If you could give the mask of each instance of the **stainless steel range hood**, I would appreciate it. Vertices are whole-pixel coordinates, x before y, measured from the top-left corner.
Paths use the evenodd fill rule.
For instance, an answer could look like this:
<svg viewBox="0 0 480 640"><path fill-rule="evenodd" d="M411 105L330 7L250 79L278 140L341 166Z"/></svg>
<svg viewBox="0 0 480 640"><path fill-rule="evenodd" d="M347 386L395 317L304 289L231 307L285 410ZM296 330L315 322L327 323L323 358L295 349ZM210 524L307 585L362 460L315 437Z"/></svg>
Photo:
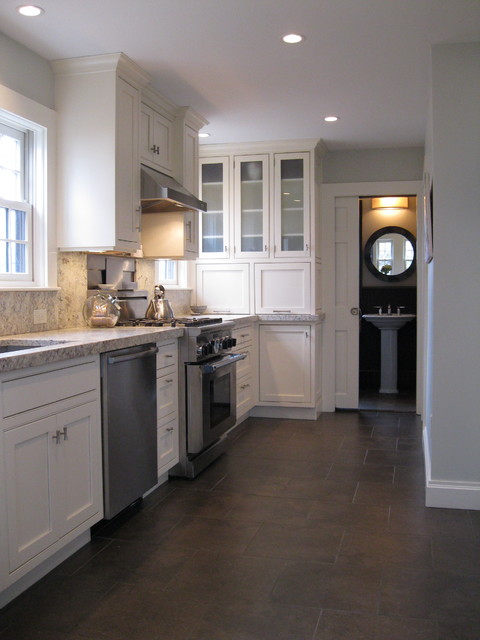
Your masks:
<svg viewBox="0 0 480 640"><path fill-rule="evenodd" d="M142 164L141 167L141 197L142 213L155 213L197 211L206 211L207 207L206 203L200 200L192 194L173 178L167 175L152 169Z"/></svg>

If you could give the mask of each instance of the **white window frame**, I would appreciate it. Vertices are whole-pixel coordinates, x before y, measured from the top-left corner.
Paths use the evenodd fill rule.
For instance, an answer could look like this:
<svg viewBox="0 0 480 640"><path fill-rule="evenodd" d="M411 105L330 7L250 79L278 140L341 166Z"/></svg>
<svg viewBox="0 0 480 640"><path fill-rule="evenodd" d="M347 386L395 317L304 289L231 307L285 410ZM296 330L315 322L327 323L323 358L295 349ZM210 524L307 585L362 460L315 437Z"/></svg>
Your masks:
<svg viewBox="0 0 480 640"><path fill-rule="evenodd" d="M45 289L57 289L57 263L55 197L55 155L56 139L55 112L48 108L0 84L0 121L10 127L28 132L28 145L30 149L26 171L26 178L29 183L24 186L32 211L31 229L32 237L32 263L30 276L26 279L17 274L5 278L0 274L0 289L12 290Z"/></svg>
<svg viewBox="0 0 480 640"><path fill-rule="evenodd" d="M175 273L173 278L167 279L164 272L163 265L167 260L155 260L155 276L157 284L162 284L171 289L184 289L188 288L188 261L182 260L169 260L167 261L173 263Z"/></svg>

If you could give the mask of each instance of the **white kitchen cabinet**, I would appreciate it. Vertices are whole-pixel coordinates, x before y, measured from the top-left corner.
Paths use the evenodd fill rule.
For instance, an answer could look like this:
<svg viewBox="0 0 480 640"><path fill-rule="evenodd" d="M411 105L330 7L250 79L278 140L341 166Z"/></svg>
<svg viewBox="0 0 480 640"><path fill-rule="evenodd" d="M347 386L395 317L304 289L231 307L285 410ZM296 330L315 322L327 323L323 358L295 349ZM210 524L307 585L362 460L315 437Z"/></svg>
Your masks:
<svg viewBox="0 0 480 640"><path fill-rule="evenodd" d="M140 245L140 155L139 150L140 88L148 82L148 76L122 53L54 61L52 64L55 74L55 95L58 133L57 180L58 184L57 209L59 213L58 246L64 250L109 250L136 251Z"/></svg>
<svg viewBox="0 0 480 640"><path fill-rule="evenodd" d="M299 406L310 406L313 400L311 363L312 357L311 325L286 324L267 324L259 326L259 403L271 403L276 405Z"/></svg>
<svg viewBox="0 0 480 640"><path fill-rule="evenodd" d="M220 313L241 315L250 313L249 265L233 262L229 264L207 264L199 262L197 266L196 279L196 304L202 305L206 304L208 313Z"/></svg>
<svg viewBox="0 0 480 640"><path fill-rule="evenodd" d="M207 203L207 211L200 214L200 233L199 256L208 259L226 258L230 257L230 248L229 227L230 197L229 170L230 166L228 157L213 157L206 160L200 160L201 183L200 198Z"/></svg>
<svg viewBox="0 0 480 640"><path fill-rule="evenodd" d="M99 427L98 406L93 402L27 424L7 431L4 435L4 453L6 461L6 491L9 550L9 572L13 572L49 547L55 542L99 513L101 506L94 486L100 482L101 470L101 461L95 449L95 431Z"/></svg>
<svg viewBox="0 0 480 640"><path fill-rule="evenodd" d="M179 461L179 425L178 402L179 395L178 390L178 346L176 341L171 343L162 343L158 345L157 362L157 442L158 460L157 458L158 477L163 475Z"/></svg>
<svg viewBox="0 0 480 640"><path fill-rule="evenodd" d="M0 580L3 586L9 586L90 528L103 514L99 362L97 357L75 360L2 374L0 378L2 441L3 454L0 460L0 475L3 479L0 495L1 510L6 514L6 536L1 554L6 559Z"/></svg>
<svg viewBox="0 0 480 640"><path fill-rule="evenodd" d="M256 403L258 394L257 373L258 350L257 337L257 329L256 324L253 323L233 329L232 335L236 340L235 353L246 353L246 358L236 363L236 384L237 402L236 406L237 420L237 424L241 422L247 417L250 410Z"/></svg>
<svg viewBox="0 0 480 640"><path fill-rule="evenodd" d="M274 256L280 258L291 257L296 258L310 256L310 206L309 153L274 154Z"/></svg>
<svg viewBox="0 0 480 640"><path fill-rule="evenodd" d="M148 166L159 171L171 175L173 170L173 120L167 117L154 108L142 101L140 116L140 157L142 162Z"/></svg>
<svg viewBox="0 0 480 640"><path fill-rule="evenodd" d="M262 155L234 156L234 226L235 230L234 251L235 257L249 257L256 258L268 256L269 250L269 157L267 153Z"/></svg>
<svg viewBox="0 0 480 640"><path fill-rule="evenodd" d="M309 314L311 305L310 280L311 263L272 262L270 263L255 264L255 314Z"/></svg>

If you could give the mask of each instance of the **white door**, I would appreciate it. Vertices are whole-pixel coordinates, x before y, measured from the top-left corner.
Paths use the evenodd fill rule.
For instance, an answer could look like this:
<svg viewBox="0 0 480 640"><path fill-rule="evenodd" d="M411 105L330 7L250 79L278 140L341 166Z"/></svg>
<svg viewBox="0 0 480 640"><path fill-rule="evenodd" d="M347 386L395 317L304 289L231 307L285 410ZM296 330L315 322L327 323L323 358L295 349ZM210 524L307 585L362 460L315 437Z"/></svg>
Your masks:
<svg viewBox="0 0 480 640"><path fill-rule="evenodd" d="M353 409L358 408L359 363L359 325L360 319L358 306L359 302L359 199L355 197L336 197L335 202L335 404L336 408Z"/></svg>

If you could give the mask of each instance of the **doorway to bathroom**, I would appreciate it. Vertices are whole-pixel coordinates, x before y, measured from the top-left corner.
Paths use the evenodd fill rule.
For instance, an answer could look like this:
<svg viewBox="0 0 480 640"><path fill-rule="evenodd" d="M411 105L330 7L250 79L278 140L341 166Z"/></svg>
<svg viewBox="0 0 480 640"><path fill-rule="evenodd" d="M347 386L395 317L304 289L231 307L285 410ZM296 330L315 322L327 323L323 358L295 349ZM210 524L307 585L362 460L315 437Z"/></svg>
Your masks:
<svg viewBox="0 0 480 640"><path fill-rule="evenodd" d="M417 200L415 196L394 197L386 193L386 197L359 197L359 314L410 315L416 316L400 328L392 331L386 320L389 336L383 336L383 330L378 327L379 323L359 318L359 396L358 407L363 410L415 412L416 405L417 346L416 342L417 288L416 249L417 227ZM385 376L394 378L385 386Z"/></svg>

